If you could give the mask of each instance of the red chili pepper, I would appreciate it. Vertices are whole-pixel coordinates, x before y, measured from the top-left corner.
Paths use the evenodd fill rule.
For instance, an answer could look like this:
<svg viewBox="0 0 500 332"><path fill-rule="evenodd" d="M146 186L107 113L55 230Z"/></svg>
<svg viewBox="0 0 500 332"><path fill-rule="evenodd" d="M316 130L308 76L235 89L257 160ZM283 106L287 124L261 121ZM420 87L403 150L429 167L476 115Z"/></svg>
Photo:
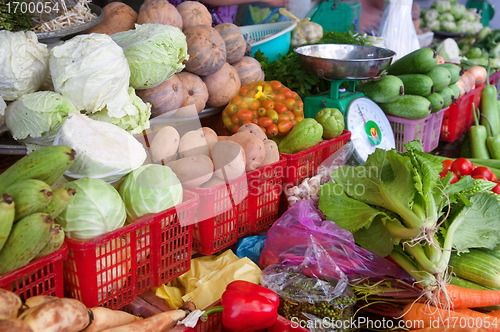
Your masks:
<svg viewBox="0 0 500 332"><path fill-rule="evenodd" d="M249 282L241 280L236 280L227 285L226 289L221 298L222 305L207 310L203 315L207 315L222 311L222 323L225 329L242 332L251 332L271 327L276 323L278 316L279 299L277 294L273 291L262 286Z"/></svg>

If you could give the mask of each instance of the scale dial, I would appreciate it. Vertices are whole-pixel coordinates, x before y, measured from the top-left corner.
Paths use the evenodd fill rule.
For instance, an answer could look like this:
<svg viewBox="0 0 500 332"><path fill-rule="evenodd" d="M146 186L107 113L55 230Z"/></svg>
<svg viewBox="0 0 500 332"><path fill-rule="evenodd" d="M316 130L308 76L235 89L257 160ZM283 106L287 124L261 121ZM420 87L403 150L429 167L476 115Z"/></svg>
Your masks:
<svg viewBox="0 0 500 332"><path fill-rule="evenodd" d="M389 150L395 148L395 143L393 131L385 114L377 104L368 98L360 97L352 101L346 109L346 127L351 133L351 140L354 146L354 154L356 158L360 163L364 163L367 159L369 154L373 153L377 147L385 150Z"/></svg>

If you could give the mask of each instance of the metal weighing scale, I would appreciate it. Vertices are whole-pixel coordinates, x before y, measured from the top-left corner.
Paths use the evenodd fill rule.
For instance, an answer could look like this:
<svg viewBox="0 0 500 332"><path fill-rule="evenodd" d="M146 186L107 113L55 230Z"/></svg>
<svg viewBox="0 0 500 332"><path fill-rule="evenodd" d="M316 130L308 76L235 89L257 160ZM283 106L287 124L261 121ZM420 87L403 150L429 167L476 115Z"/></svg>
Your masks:
<svg viewBox="0 0 500 332"><path fill-rule="evenodd" d="M377 148L388 150L395 148L394 134L386 116L379 106L360 92L355 91L355 81L370 79L380 76L382 72L388 68L396 52L387 49L369 46L330 44L319 44L298 47L294 50L299 56L304 67L307 71L331 82L330 91L314 96L304 98L304 111L305 117L314 118L319 111L324 108L338 108L344 116L345 122L345 128L351 132L351 139L354 145L354 155L358 162L364 163L370 154ZM347 91L339 92L340 85L347 80L348 86Z"/></svg>

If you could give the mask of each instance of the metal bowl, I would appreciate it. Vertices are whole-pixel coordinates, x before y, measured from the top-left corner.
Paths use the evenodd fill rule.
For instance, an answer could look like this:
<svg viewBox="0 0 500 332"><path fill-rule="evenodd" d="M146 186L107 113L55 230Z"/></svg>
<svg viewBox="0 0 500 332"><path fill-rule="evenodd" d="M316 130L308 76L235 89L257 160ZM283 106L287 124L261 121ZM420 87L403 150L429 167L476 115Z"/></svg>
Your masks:
<svg viewBox="0 0 500 332"><path fill-rule="evenodd" d="M306 70L322 79L331 80L346 79L344 80L366 79L378 76L389 67L396 53L392 50L370 46L347 45L339 44L318 44L298 47L293 50L299 55L303 66Z"/></svg>

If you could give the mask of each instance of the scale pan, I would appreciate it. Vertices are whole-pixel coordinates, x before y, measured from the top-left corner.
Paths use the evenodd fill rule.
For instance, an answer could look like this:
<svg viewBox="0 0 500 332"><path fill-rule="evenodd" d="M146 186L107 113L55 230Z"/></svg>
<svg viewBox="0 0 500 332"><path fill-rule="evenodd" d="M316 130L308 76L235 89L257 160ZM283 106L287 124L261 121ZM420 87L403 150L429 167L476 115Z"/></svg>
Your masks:
<svg viewBox="0 0 500 332"><path fill-rule="evenodd" d="M392 50L370 46L347 45L339 44L317 44L298 47L293 50L299 55L303 66L306 70L322 79L331 80L348 80L367 79L379 76L385 70L389 67L396 53Z"/></svg>

